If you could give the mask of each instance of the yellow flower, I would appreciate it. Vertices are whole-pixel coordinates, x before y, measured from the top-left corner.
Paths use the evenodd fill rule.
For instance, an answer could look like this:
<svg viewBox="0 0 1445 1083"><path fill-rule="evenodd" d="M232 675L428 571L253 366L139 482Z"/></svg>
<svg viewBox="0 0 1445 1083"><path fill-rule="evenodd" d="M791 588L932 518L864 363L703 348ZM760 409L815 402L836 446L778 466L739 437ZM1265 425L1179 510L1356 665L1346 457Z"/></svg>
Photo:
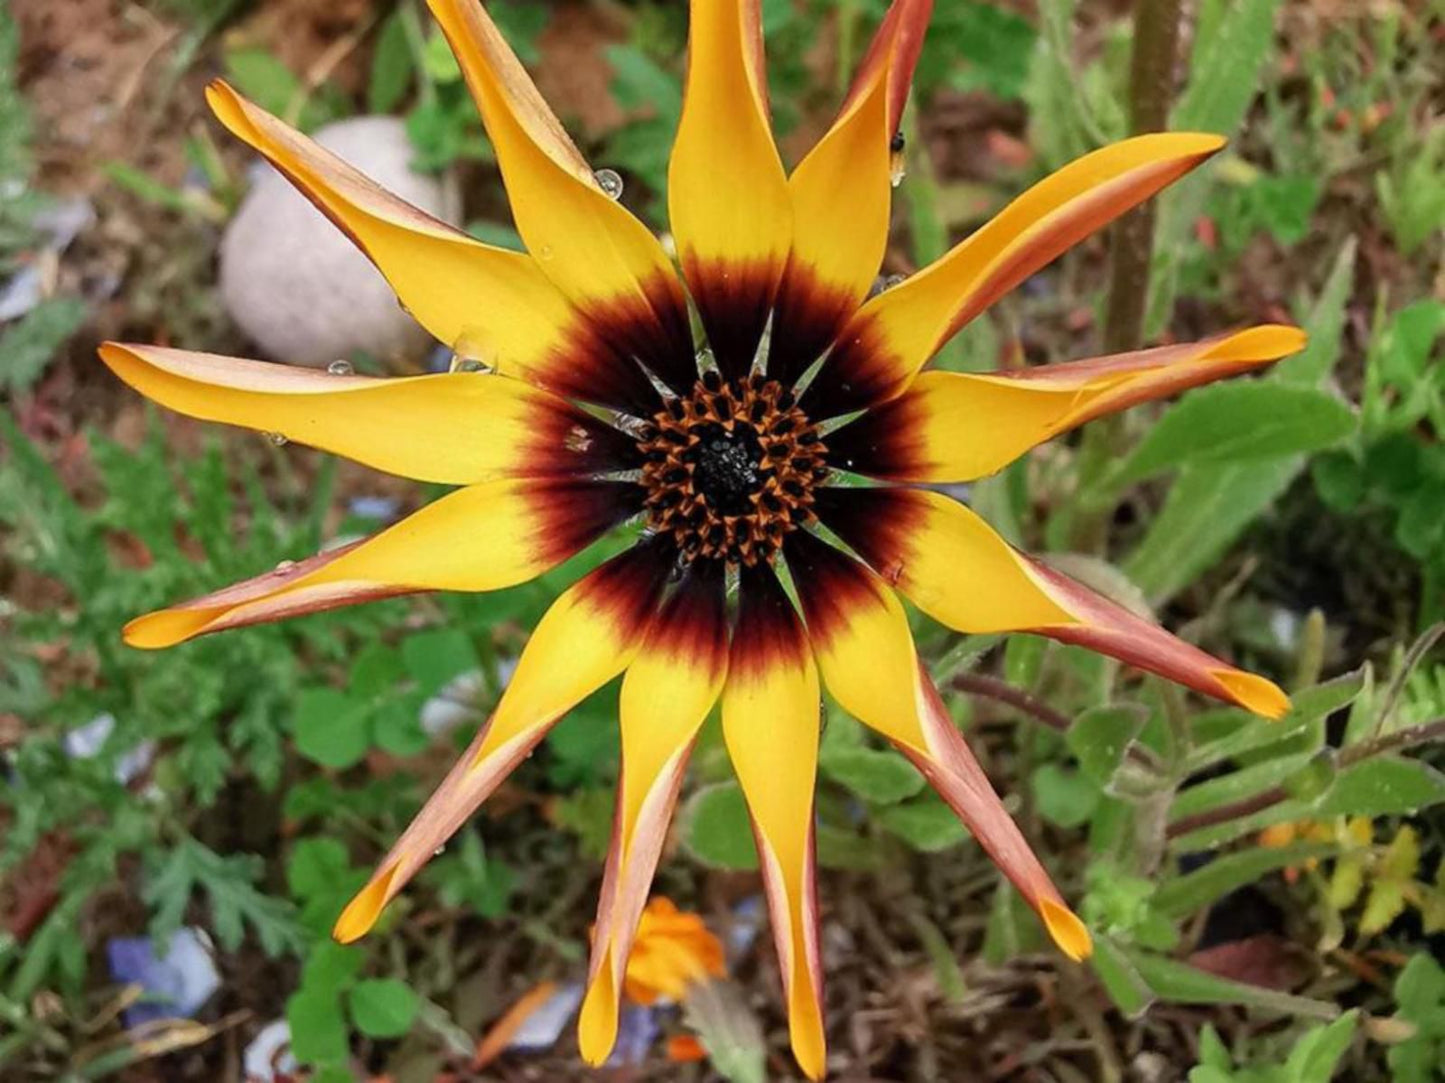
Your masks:
<svg viewBox="0 0 1445 1083"><path fill-rule="evenodd" d="M641 1005L651 1005L661 998L680 1002L690 986L725 974L723 946L697 914L679 911L669 898L659 896L652 899L643 910L625 972L624 990L628 998Z"/></svg>
<svg viewBox="0 0 1445 1083"><path fill-rule="evenodd" d="M131 645L155 649L214 631L408 592L508 588L557 565L627 519L646 520L640 542L567 590L540 622L493 717L336 924L339 940L355 939L565 711L620 673L624 768L579 1039L587 1061L601 1063L614 1041L625 969L691 746L706 715L720 697L725 740L753 819L798 1060L810 1077L823 1075L825 1054L814 883L813 811L820 687L908 755L961 817L1072 959L1087 956L1091 941L1004 810L919 663L899 593L950 628L973 633L1028 631L1093 648L1272 718L1289 706L1276 685L1213 658L1009 546L967 507L920 484L968 481L997 471L1035 445L1106 413L1265 364L1303 346L1298 329L1268 325L1191 344L1002 373L919 372L943 343L1002 295L1078 241L1209 159L1224 141L1205 134L1149 134L1094 151L1037 184L930 267L870 297L888 240L892 146L932 0L894 0L831 129L789 174L769 130L758 0L692 0L688 79L667 189L682 278L660 244L598 181L476 0L428 0L479 104L527 253L494 249L415 210L218 81L207 96L221 123L268 158L376 263L410 313L469 364L447 374L388 380L323 373L155 347L106 344L101 357L120 377L160 403L194 416L272 432L401 475L460 488L372 538L133 621L124 631ZM800 604L796 607L776 575L785 562Z"/></svg>

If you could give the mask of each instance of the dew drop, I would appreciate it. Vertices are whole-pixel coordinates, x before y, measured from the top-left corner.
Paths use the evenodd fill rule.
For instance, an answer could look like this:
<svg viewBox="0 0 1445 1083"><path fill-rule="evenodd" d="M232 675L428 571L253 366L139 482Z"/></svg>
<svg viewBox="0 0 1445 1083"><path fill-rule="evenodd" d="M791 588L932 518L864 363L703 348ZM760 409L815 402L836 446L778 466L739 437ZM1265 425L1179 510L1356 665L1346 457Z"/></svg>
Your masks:
<svg viewBox="0 0 1445 1083"><path fill-rule="evenodd" d="M278 432L266 432L262 434L273 446L280 447L284 446L289 442L289 438L285 434Z"/></svg>
<svg viewBox="0 0 1445 1083"><path fill-rule="evenodd" d="M538 250L536 254L539 259L545 261L550 261L554 255L554 248L550 245L542 245Z"/></svg>
<svg viewBox="0 0 1445 1083"><path fill-rule="evenodd" d="M433 854L434 857L439 857L444 853L445 849L445 845L438 846L434 851Z"/></svg>
<svg viewBox="0 0 1445 1083"><path fill-rule="evenodd" d="M339 359L331 362L327 367L327 372L332 375L339 376L350 376L354 374L354 367L350 361L343 359Z"/></svg>
<svg viewBox="0 0 1445 1083"><path fill-rule="evenodd" d="M906 168L902 159L900 158L893 163L890 174L890 183L893 188L898 188L906 177Z"/></svg>
<svg viewBox="0 0 1445 1083"><path fill-rule="evenodd" d="M908 276L904 274L891 274L884 277L882 284L884 290L890 289L901 284L906 280Z"/></svg>
<svg viewBox="0 0 1445 1083"><path fill-rule="evenodd" d="M297 562L293 560L282 560L275 565L274 572L277 574L286 574L295 568Z"/></svg>
<svg viewBox="0 0 1445 1083"><path fill-rule="evenodd" d="M614 170L605 168L594 172L594 179L603 192L611 199L616 200L623 194L624 184L622 177Z"/></svg>
<svg viewBox="0 0 1445 1083"><path fill-rule="evenodd" d="M466 373L472 373L485 375L495 373L495 367L477 358L454 356L451 368L451 372Z"/></svg>

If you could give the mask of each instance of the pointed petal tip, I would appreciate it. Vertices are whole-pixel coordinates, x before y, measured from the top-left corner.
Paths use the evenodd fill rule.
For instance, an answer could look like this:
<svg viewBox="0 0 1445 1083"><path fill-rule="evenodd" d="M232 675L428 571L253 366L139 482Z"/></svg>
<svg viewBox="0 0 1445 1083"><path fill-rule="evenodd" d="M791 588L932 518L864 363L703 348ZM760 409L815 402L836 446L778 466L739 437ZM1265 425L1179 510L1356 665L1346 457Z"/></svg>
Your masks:
<svg viewBox="0 0 1445 1083"><path fill-rule="evenodd" d="M601 1067L611 1054L616 1042L618 1027L618 999L610 981L610 960L606 960L587 988L578 1021L578 1040L581 1057L591 1067Z"/></svg>
<svg viewBox="0 0 1445 1083"><path fill-rule="evenodd" d="M332 937L341 944L350 944L365 936L375 925L389 899L388 894L391 883L397 873L394 865L383 873L375 876L347 905L333 926Z"/></svg>
<svg viewBox="0 0 1445 1083"><path fill-rule="evenodd" d="M151 612L132 619L123 626L121 633L123 642L130 647L143 650L157 650L175 646L192 638L204 620L198 620L196 614L168 609Z"/></svg>
<svg viewBox="0 0 1445 1083"><path fill-rule="evenodd" d="M1214 670L1212 676L1226 688L1235 702L1246 709L1271 720L1280 720L1292 707L1289 696L1273 682L1255 674L1233 669Z"/></svg>
<svg viewBox="0 0 1445 1083"><path fill-rule="evenodd" d="M790 1015L789 1028L790 1042L796 1061L808 1079L815 1081L822 1080L826 1074L826 1043L821 1018L816 1007L800 1010L796 1005Z"/></svg>
<svg viewBox="0 0 1445 1083"><path fill-rule="evenodd" d="M1091 937L1085 925L1068 907L1050 898L1044 897L1039 900L1039 913L1053 942L1066 955L1075 962L1082 962L1091 956L1093 948Z"/></svg>

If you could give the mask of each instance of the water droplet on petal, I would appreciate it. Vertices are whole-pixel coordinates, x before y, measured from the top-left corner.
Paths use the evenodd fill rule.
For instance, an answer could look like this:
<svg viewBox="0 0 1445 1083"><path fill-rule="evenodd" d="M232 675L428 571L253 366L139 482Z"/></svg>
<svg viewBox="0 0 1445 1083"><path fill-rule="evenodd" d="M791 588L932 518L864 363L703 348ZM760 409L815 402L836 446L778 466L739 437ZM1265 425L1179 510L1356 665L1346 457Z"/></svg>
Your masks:
<svg viewBox="0 0 1445 1083"><path fill-rule="evenodd" d="M536 254L537 258L543 261L550 261L554 255L554 248L550 245L542 245L538 250Z"/></svg>
<svg viewBox="0 0 1445 1083"><path fill-rule="evenodd" d="M274 573L279 574L284 574L288 573L296 567L296 561L292 560L283 560L278 562L274 569Z"/></svg>
<svg viewBox="0 0 1445 1083"><path fill-rule="evenodd" d="M354 367L350 361L343 359L338 359L330 363L327 367L327 372L332 375L341 376L349 376L354 374Z"/></svg>
<svg viewBox="0 0 1445 1083"><path fill-rule="evenodd" d="M285 434L278 432L266 432L262 434L273 446L280 447L286 445L290 440Z"/></svg>
<svg viewBox="0 0 1445 1083"><path fill-rule="evenodd" d="M485 375L495 373L495 367L480 359L460 356L455 356L451 366L451 371L461 373L472 373Z"/></svg>
<svg viewBox="0 0 1445 1083"><path fill-rule="evenodd" d="M900 284L906 280L908 276L904 274L891 274L884 277L882 284L882 289L886 290L894 287Z"/></svg>
<svg viewBox="0 0 1445 1083"><path fill-rule="evenodd" d="M614 170L604 168L594 173L594 179L603 192L611 199L616 200L620 198L623 192L624 184L622 177Z"/></svg>
<svg viewBox="0 0 1445 1083"><path fill-rule="evenodd" d="M439 857L444 853L445 849L445 845L438 846L434 851L433 854L434 857Z"/></svg>

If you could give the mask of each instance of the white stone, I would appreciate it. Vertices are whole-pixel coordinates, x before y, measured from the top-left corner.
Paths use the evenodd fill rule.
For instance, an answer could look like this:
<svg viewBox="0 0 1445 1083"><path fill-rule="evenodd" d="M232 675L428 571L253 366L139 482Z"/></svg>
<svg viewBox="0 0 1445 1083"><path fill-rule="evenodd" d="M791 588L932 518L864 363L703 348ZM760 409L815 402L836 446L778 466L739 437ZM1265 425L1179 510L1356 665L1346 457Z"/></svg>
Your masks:
<svg viewBox="0 0 1445 1083"><path fill-rule="evenodd" d="M420 351L428 336L400 306L388 283L351 241L269 164L259 162L253 185L226 230L220 248L220 292L226 310L266 357L280 361L323 367L360 350L385 359ZM455 224L458 216L445 184L410 168L414 152L400 118L363 115L319 128L313 138L383 187L432 215Z"/></svg>

